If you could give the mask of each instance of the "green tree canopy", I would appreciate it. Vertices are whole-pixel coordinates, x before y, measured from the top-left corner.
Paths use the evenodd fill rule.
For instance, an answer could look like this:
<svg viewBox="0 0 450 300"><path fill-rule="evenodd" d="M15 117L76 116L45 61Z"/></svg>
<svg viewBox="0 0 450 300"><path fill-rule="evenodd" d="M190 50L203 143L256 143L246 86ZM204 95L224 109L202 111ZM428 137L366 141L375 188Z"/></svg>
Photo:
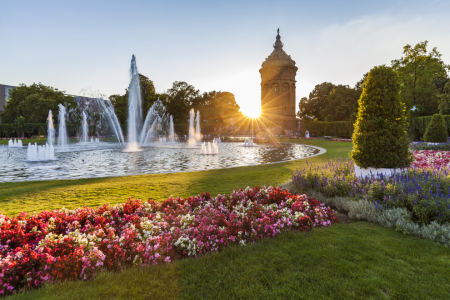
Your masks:
<svg viewBox="0 0 450 300"><path fill-rule="evenodd" d="M172 88L168 89L167 92L168 97L166 105L168 112L172 115L174 123L178 125L183 124L187 125L187 121L189 117L189 112L191 108L196 108L200 105L201 101L200 92L195 87L185 82L174 81ZM183 130L186 128L178 128L175 130Z"/></svg>
<svg viewBox="0 0 450 300"><path fill-rule="evenodd" d="M310 93L308 98L304 97L300 100L299 104L299 108L298 115L301 119L305 118L309 118L316 119L322 121L325 119L326 115L322 114L325 107L325 99L331 92L335 87L332 83L324 82L324 83L316 85L313 91Z"/></svg>
<svg viewBox="0 0 450 300"><path fill-rule="evenodd" d="M321 121L346 121L351 120L351 116L357 112L358 106L358 99L361 94L361 81L357 83L355 88L352 88L347 85L336 85L326 82L315 86L314 90L310 93L308 98L302 97L299 103L299 110L297 115L301 118L315 119Z"/></svg>
<svg viewBox="0 0 450 300"><path fill-rule="evenodd" d="M204 128L209 127L209 131L216 127L216 129L220 126L226 126L231 124L231 119L235 120L242 117L239 106L236 102L234 94L228 92L214 91L209 92L205 92L202 96L196 109L200 110L201 118Z"/></svg>
<svg viewBox="0 0 450 300"><path fill-rule="evenodd" d="M46 86L40 83L35 83L27 87L24 83L10 91L9 100L5 108L4 112L1 113L1 118L3 123L12 123L16 121L18 117L22 116L25 120L26 123L46 123L49 111L51 109L56 119L59 111L58 104L63 104L68 111L78 110L78 106L73 97L65 95L64 92L49 86Z"/></svg>
<svg viewBox="0 0 450 300"><path fill-rule="evenodd" d="M427 51L428 40L419 43L413 47L409 44L405 46L403 51L404 57L392 61L392 66L397 73L400 81L400 98L402 102L406 104L408 111L415 106L417 109L417 115L422 116L427 116L432 115L438 112L438 100L439 90L436 84L448 77L447 72L449 66L444 64L440 57L442 56L435 47L431 51Z"/></svg>

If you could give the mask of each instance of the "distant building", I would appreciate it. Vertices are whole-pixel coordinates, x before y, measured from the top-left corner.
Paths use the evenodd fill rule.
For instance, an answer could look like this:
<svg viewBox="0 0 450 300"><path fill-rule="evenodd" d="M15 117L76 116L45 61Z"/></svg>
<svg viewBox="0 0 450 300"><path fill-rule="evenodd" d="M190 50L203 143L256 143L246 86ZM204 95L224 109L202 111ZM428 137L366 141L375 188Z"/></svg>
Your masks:
<svg viewBox="0 0 450 300"><path fill-rule="evenodd" d="M259 71L261 75L261 113L262 121L270 128L277 127L287 129L293 129L298 127L298 121L296 118L295 104L296 94L296 82L295 77L298 69L295 65L295 61L283 50L283 44L278 29L273 51L262 64L262 68Z"/></svg>
<svg viewBox="0 0 450 300"><path fill-rule="evenodd" d="M6 104L8 100L9 96L11 90L15 88L15 86L4 85L0 84L0 112L4 111L4 107Z"/></svg>

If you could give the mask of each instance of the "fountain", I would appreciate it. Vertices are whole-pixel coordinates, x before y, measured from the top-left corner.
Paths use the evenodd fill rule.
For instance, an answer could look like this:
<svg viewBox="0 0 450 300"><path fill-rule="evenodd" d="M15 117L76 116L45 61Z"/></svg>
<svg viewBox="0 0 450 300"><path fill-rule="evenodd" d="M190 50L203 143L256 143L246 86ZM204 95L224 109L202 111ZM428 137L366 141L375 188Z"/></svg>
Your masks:
<svg viewBox="0 0 450 300"><path fill-rule="evenodd" d="M196 132L194 125L195 117L195 113L194 109L191 109L190 114L189 133L188 147L194 147L197 145Z"/></svg>
<svg viewBox="0 0 450 300"><path fill-rule="evenodd" d="M136 59L134 55L132 57L130 70L131 80L129 87L128 100L129 104L128 121L128 144L126 150L124 150L128 152L139 151L141 150L138 143L138 137L140 134L140 129L142 117L142 105L139 79L139 75L136 64Z"/></svg>
<svg viewBox="0 0 450 300"><path fill-rule="evenodd" d="M212 139L218 143L221 143L221 138L220 137Z"/></svg>
<svg viewBox="0 0 450 300"><path fill-rule="evenodd" d="M253 144L253 139L249 138L246 138L244 141L244 145L242 146L247 147L251 147L255 146Z"/></svg>
<svg viewBox="0 0 450 300"><path fill-rule="evenodd" d="M200 121L200 112L201 111L197 110L196 123L196 133L195 131L196 140L197 142L201 142L202 137L201 139Z"/></svg>
<svg viewBox="0 0 450 300"><path fill-rule="evenodd" d="M84 110L82 113L83 120L82 123L82 134L81 141L85 143L89 142L88 141L88 125L87 118Z"/></svg>
<svg viewBox="0 0 450 300"><path fill-rule="evenodd" d="M50 145L46 144L42 146L38 146L36 142L33 146L33 144L28 144L27 153L27 161L40 161L55 160L55 154L53 145Z"/></svg>
<svg viewBox="0 0 450 300"><path fill-rule="evenodd" d="M158 98L153 104L148 111L141 134L140 141L140 146L142 147L149 146L153 140L157 140L161 141L163 135L165 141L167 140L166 136L169 136L170 141L173 142L175 141L174 135L173 120L171 115L169 115L163 102Z"/></svg>
<svg viewBox="0 0 450 300"><path fill-rule="evenodd" d="M49 110L49 113L47 121L48 126L47 139L47 143L50 145L54 145L55 135L55 131L53 121L52 110Z"/></svg>
<svg viewBox="0 0 450 300"><path fill-rule="evenodd" d="M11 138L8 143L8 147L13 148L21 148L23 147L22 140L19 139L19 140L14 139L14 142Z"/></svg>
<svg viewBox="0 0 450 300"><path fill-rule="evenodd" d="M219 153L218 148L217 142L214 139L213 142L207 142L207 145L204 141L201 147L201 154L206 155L212 155L217 154Z"/></svg>
<svg viewBox="0 0 450 300"><path fill-rule="evenodd" d="M67 139L66 120L65 122L66 114L66 109L62 104L58 104L59 108L59 127L58 142L58 146L59 150L65 150L67 146Z"/></svg>
<svg viewBox="0 0 450 300"><path fill-rule="evenodd" d="M174 127L172 115L170 115L170 133L169 138L170 136L170 142L174 143L175 142L175 138Z"/></svg>

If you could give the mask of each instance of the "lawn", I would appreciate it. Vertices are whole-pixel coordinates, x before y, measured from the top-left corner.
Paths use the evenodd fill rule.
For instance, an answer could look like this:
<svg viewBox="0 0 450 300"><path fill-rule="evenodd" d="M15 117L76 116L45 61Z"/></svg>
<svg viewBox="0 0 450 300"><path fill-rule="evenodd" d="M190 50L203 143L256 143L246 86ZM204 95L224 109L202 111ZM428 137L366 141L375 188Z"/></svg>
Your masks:
<svg viewBox="0 0 450 300"><path fill-rule="evenodd" d="M72 180L44 181L9 183L0 183L0 211L7 215L16 215L22 211L35 212L46 210L58 209L64 207L71 209L85 206L98 206L107 203L113 204L124 202L129 197L147 199L164 200L170 195L187 197L207 191L214 195L218 193L228 193L235 189L244 188L248 186L267 185L276 185L284 182L289 179L292 171L305 164L305 160L301 160L275 164L196 172L131 176ZM307 160L318 164L334 157L348 157L348 153L353 145L347 142L333 142L322 140L289 140L300 143L322 147L327 149L327 153Z"/></svg>
<svg viewBox="0 0 450 300"><path fill-rule="evenodd" d="M253 245L229 248L221 252L201 256L197 259L186 259L163 265L129 269L119 273L104 273L90 282L68 282L49 285L39 290L15 295L12 299L270 299L446 299L450 291L450 250L442 245L407 235L366 222L354 222L349 224L335 224L328 228L316 229L307 233L285 233L273 239L264 240ZM84 205L95 206L105 203L124 202L127 197L151 198L160 200L172 195L189 196L208 190L211 194L226 193L241 187L260 185L275 185L285 182L290 176L290 172L303 165L305 160L270 165L197 172L79 180L8 183L0 184L0 210L9 215L14 215L21 211L38 211L63 207L72 208ZM327 149L327 153L307 161L319 163L335 157L348 157L352 143L317 140L290 140L299 143L314 145Z"/></svg>
<svg viewBox="0 0 450 300"><path fill-rule="evenodd" d="M14 296L9 299L389 299L447 299L450 289L450 250L438 244L410 236L400 235L396 232L367 222L355 222L350 224L335 224L328 228L316 229L307 233L286 232L274 239L267 239L252 245L229 248L221 252L201 256L197 259L186 259L163 265L129 269L120 273L104 273L90 282L68 282L49 285L39 290Z"/></svg>

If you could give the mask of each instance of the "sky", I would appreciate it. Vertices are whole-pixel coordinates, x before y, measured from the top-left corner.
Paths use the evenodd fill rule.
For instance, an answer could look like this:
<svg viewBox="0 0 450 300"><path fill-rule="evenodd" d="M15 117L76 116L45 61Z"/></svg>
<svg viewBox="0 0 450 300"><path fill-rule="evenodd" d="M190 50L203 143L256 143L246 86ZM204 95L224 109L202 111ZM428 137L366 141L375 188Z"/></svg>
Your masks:
<svg viewBox="0 0 450 300"><path fill-rule="evenodd" d="M404 45L428 40L430 49L436 46L446 64L450 64L450 1L381 0L377 1L204 1L92 1L76 0L40 1L0 0L0 84L13 85L39 83L52 86L73 95L81 95L86 88L106 95L123 94L129 83L129 68L132 55L136 55L139 72L153 80L157 92L162 93L171 87L174 81L184 81L199 89L201 93L214 90L232 92L245 115L256 116L260 110L260 70L262 62L273 50L277 28L279 28L285 52L295 61L298 68L297 77L296 103L311 92L315 85L325 82L353 86L374 66L383 64L390 65L392 60L401 58Z"/></svg>

